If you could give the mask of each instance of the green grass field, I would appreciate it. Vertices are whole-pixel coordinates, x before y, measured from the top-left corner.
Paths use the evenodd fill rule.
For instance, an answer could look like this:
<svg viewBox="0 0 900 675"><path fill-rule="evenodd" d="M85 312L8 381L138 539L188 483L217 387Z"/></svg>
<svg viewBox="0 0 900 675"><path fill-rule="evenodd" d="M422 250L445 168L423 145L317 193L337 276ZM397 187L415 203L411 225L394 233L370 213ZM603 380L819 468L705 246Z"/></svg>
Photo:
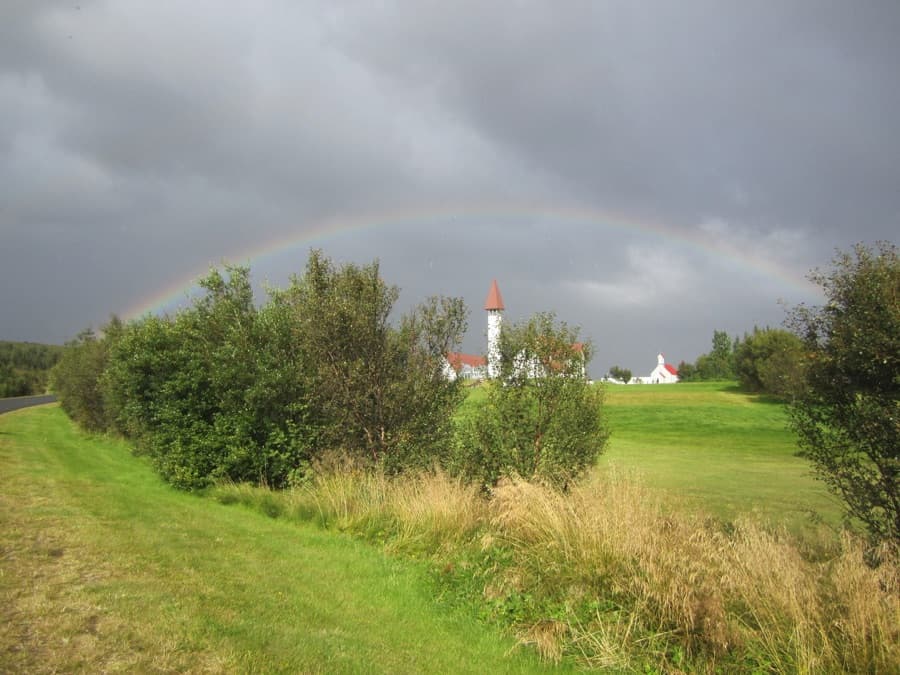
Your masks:
<svg viewBox="0 0 900 675"><path fill-rule="evenodd" d="M126 443L80 434L56 405L0 415L0 471L5 478L0 500L0 672L117 671L398 672L485 672L527 672L543 668L534 655L478 621L464 609L435 600L436 590L425 563L394 558L353 537L176 491L162 482L145 461L134 457ZM829 536L808 520L813 511L830 524L838 523L840 507L811 475L807 461L799 457L781 405L740 392L731 383L607 386L605 412L612 436L595 472L626 471L648 486L675 496L673 502L729 521L746 514L807 537ZM471 390L459 414L465 416L484 402L484 388Z"/></svg>
<svg viewBox="0 0 900 675"><path fill-rule="evenodd" d="M674 385L607 385L605 410L611 431L610 443L598 466L600 471L615 465L635 472L646 484L663 489L728 521L746 513L775 524L783 524L796 533L810 530L810 515L815 514L832 526L840 522L840 505L812 475L808 461L798 455L795 439L786 426L787 418L783 405L762 397L743 393L732 383L681 383Z"/></svg>
<svg viewBox="0 0 900 675"><path fill-rule="evenodd" d="M0 474L4 475L0 504L0 672L200 672L527 672L542 669L536 658L468 615L437 603L424 566L394 559L355 539L302 524L270 519L254 511L175 491L161 482L146 463L132 456L125 443L80 435L56 405L0 415Z"/></svg>
<svg viewBox="0 0 900 675"><path fill-rule="evenodd" d="M620 468L651 487L663 489L692 508L700 508L725 521L747 514L775 525L783 525L796 534L819 536L818 518L829 528L840 525L840 505L811 474L809 461L797 456L796 440L786 426L787 418L783 405L766 398L741 392L733 382L671 384L667 385L605 385L605 415L611 431L610 443L598 464L598 471ZM487 392L483 386L470 389L459 415L466 416L483 403Z"/></svg>

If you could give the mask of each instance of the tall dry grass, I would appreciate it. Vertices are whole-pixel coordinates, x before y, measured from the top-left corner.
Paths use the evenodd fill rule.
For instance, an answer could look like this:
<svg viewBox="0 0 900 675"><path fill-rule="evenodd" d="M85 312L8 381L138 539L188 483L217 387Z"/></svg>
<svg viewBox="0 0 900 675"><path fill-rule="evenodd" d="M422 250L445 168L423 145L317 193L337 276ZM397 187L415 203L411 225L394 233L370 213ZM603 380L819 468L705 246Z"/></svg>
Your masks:
<svg viewBox="0 0 900 675"><path fill-rule="evenodd" d="M489 496L441 472L393 478L351 467L319 472L309 484L279 496L282 513L381 541L394 551L430 556L439 568L457 567L463 560L469 588L476 586L483 604L499 608L524 643L532 644L549 660L570 656L586 666L630 670L650 667L661 671L754 670L785 672L897 672L900 661L900 585L896 555L882 550L882 564L874 569L865 564L863 543L846 534L827 560L808 560L788 534L770 531L747 519L726 530L701 517L673 507L630 477L614 475L575 486L565 493L519 479L503 482ZM220 499L253 502L253 490L234 486L220 488Z"/></svg>
<svg viewBox="0 0 900 675"><path fill-rule="evenodd" d="M487 505L476 487L438 470L413 476L392 477L359 467L343 465L339 471L317 472L310 483L285 494L290 511L301 517L313 513L320 524L344 531L351 531L382 539L391 547L432 553L457 547L472 538L486 520Z"/></svg>

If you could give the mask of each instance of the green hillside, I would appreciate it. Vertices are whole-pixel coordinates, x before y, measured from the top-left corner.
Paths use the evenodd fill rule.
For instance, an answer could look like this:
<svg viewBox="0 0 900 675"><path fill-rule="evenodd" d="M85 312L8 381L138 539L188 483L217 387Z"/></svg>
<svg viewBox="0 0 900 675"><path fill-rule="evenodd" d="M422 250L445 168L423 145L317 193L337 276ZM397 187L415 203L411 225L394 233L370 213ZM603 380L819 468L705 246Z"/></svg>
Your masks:
<svg viewBox="0 0 900 675"><path fill-rule="evenodd" d="M622 467L637 474L648 485L664 489L725 519L732 519L741 514L753 513L774 523L783 523L796 532L809 529L811 518L820 517L830 524L838 524L840 516L840 505L811 474L809 463L798 455L794 437L788 429L784 406L760 396L743 393L732 382L682 383L673 385L607 386L605 410L612 433L608 450L601 459L599 468Z"/></svg>
<svg viewBox="0 0 900 675"><path fill-rule="evenodd" d="M0 472L4 477L0 514L0 672L124 671L129 672L485 672L527 672L540 669L537 660L473 619L436 602L423 566L394 559L356 540L307 525L291 523L174 490L159 479L124 443L80 435L55 404L0 416Z"/></svg>
<svg viewBox="0 0 900 675"><path fill-rule="evenodd" d="M562 668L592 667L631 672L796 672L881 671L897 661L896 588L890 561L875 571L864 563L861 542L846 536L806 546L752 522L765 519L811 535L804 512L820 505L830 519L838 513L795 455L780 408L721 385L610 388L605 405L614 440L591 477L562 494L533 483L507 481L487 495L440 472L411 480L334 466L289 492L237 484L217 486L205 497L177 491L164 483L122 442L79 434L55 404L0 416L0 467L5 479L0 509L0 672L120 671L137 672L529 672L545 668L525 643ZM484 393L475 389L460 414L480 405ZM619 479L622 473L638 475L645 486ZM712 513L735 525L726 527L702 514ZM516 639L500 636L497 626L505 626Z"/></svg>
<svg viewBox="0 0 900 675"><path fill-rule="evenodd" d="M611 431L610 443L598 464L598 471L622 470L651 487L663 489L671 495L726 521L747 513L776 525L785 525L795 533L809 534L819 529L818 520L835 527L840 523L840 505L811 474L809 462L798 456L795 440L788 428L784 405L762 396L744 393L732 382L705 382L660 385L596 385L605 387L605 415ZM472 388L460 411L461 417L469 414L486 399L484 386Z"/></svg>

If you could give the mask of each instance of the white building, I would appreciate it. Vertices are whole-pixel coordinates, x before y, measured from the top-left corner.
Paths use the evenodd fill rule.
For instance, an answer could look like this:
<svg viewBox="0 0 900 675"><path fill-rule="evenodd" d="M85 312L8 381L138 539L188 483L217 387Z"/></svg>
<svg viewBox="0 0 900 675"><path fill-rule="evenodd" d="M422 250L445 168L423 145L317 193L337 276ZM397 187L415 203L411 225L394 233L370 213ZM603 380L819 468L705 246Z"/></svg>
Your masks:
<svg viewBox="0 0 900 675"><path fill-rule="evenodd" d="M450 352L444 357L443 370L445 376L452 381L458 378L470 379L478 381L499 376L500 368L500 349L499 345L502 326L502 313L505 308L496 280L493 280L483 308L488 312L487 357L457 352Z"/></svg>
<svg viewBox="0 0 900 675"><path fill-rule="evenodd" d="M492 379L498 377L500 373L500 338L502 326L502 313L505 308L496 279L494 279L485 302L484 308L488 313L487 349L487 359L488 377Z"/></svg>
<svg viewBox="0 0 900 675"><path fill-rule="evenodd" d="M663 354L658 354L658 361L656 367L649 376L632 378L632 383L636 382L644 384L654 384L675 383L679 381L678 372L676 368L670 364L666 363Z"/></svg>
<svg viewBox="0 0 900 675"><path fill-rule="evenodd" d="M458 378L468 379L478 381L488 378L488 372L487 359L482 356L473 355L456 352L449 352L446 356L442 365L444 377L452 381Z"/></svg>
<svg viewBox="0 0 900 675"><path fill-rule="evenodd" d="M499 377L501 369L500 339L502 328L502 313L506 309L496 280L493 280L483 307L487 314L487 357L450 351L446 356L443 365L443 373L450 381L460 378L474 380L493 379ZM516 361L515 366L520 375L524 370L529 378L545 375L544 370L537 362L527 363L524 355L520 354ZM581 376L586 377L583 343L577 343L571 346L581 357Z"/></svg>

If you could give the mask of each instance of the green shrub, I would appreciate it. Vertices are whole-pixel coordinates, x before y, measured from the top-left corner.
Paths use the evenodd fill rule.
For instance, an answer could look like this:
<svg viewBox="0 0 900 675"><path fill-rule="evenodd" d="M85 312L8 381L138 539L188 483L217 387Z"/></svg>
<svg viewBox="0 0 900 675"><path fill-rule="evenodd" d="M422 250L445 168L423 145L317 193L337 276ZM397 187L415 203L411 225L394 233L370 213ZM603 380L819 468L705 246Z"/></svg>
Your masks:
<svg viewBox="0 0 900 675"><path fill-rule="evenodd" d="M302 357L292 343L290 319L278 304L259 310L254 306L248 268L227 267L225 276L215 269L199 283L206 293L191 306L172 317L146 317L129 325L113 346L104 382L107 401L118 431L137 440L166 479L182 488L200 488L215 480L251 481L276 487L286 485L289 474L309 458L318 429L307 404L307 383L303 380Z"/></svg>
<svg viewBox="0 0 900 675"><path fill-rule="evenodd" d="M900 262L895 245L883 243L873 250L859 244L852 253L838 253L829 272L816 272L810 277L824 289L827 302L823 307L797 307L792 314L793 328L803 339L808 355L805 389L790 408L792 425L798 434L800 446L813 465L818 476L842 499L848 514L864 523L872 539L900 545L900 370Z"/></svg>
<svg viewBox="0 0 900 675"><path fill-rule="evenodd" d="M797 336L785 330L768 328L761 330L757 328L752 334L745 336L735 352L735 366L740 383L747 391L767 393L779 398L789 399L799 394L803 384L803 371L804 349L802 342Z"/></svg>
<svg viewBox="0 0 900 675"><path fill-rule="evenodd" d="M87 430L96 432L105 431L110 427L110 417L102 385L103 376L108 363L110 346L121 336L122 325L114 316L110 323L105 327L103 337L98 337L90 328L79 334L75 340L67 344L59 360L50 372L50 387L57 395L63 408L70 417Z"/></svg>
<svg viewBox="0 0 900 675"><path fill-rule="evenodd" d="M377 465L389 473L430 466L439 461L452 441L452 416L461 399L461 384L442 377L443 355L456 347L465 328L465 307L459 299L431 298L393 326L387 321L398 291L381 280L378 265L336 267L317 251L311 252L306 273L284 290L270 290L268 303L255 307L248 268L227 266L223 272L213 270L199 282L204 293L190 307L166 317L147 316L118 329L115 341L87 340L76 354L83 360L95 348L99 359L89 368L71 366L71 383L85 386L100 408L100 418L145 450L165 479L184 489L202 488L217 480L246 481L280 488L302 479L310 463L328 450L338 450Z"/></svg>
<svg viewBox="0 0 900 675"><path fill-rule="evenodd" d="M324 447L340 450L392 472L431 465L449 446L452 434L452 416L462 397L461 383L448 381L443 375L444 355L457 347L466 328L466 311L461 299L432 297L392 326L388 319L400 291L383 280L377 262L366 266L347 264L338 268L318 251L311 251L304 276L293 279L289 288L273 296L296 322L295 338L306 358L310 405L322 416L321 439Z"/></svg>
<svg viewBox="0 0 900 675"><path fill-rule="evenodd" d="M503 330L500 341L500 378L489 386L484 406L460 423L454 454L449 463L450 469L491 486L502 476L514 475L545 480L562 486L592 465L605 446L609 434L602 419L602 390L588 384L584 376L586 364L590 357L590 346L577 343L577 333L563 324L557 325L552 314L539 314L527 322Z"/></svg>

